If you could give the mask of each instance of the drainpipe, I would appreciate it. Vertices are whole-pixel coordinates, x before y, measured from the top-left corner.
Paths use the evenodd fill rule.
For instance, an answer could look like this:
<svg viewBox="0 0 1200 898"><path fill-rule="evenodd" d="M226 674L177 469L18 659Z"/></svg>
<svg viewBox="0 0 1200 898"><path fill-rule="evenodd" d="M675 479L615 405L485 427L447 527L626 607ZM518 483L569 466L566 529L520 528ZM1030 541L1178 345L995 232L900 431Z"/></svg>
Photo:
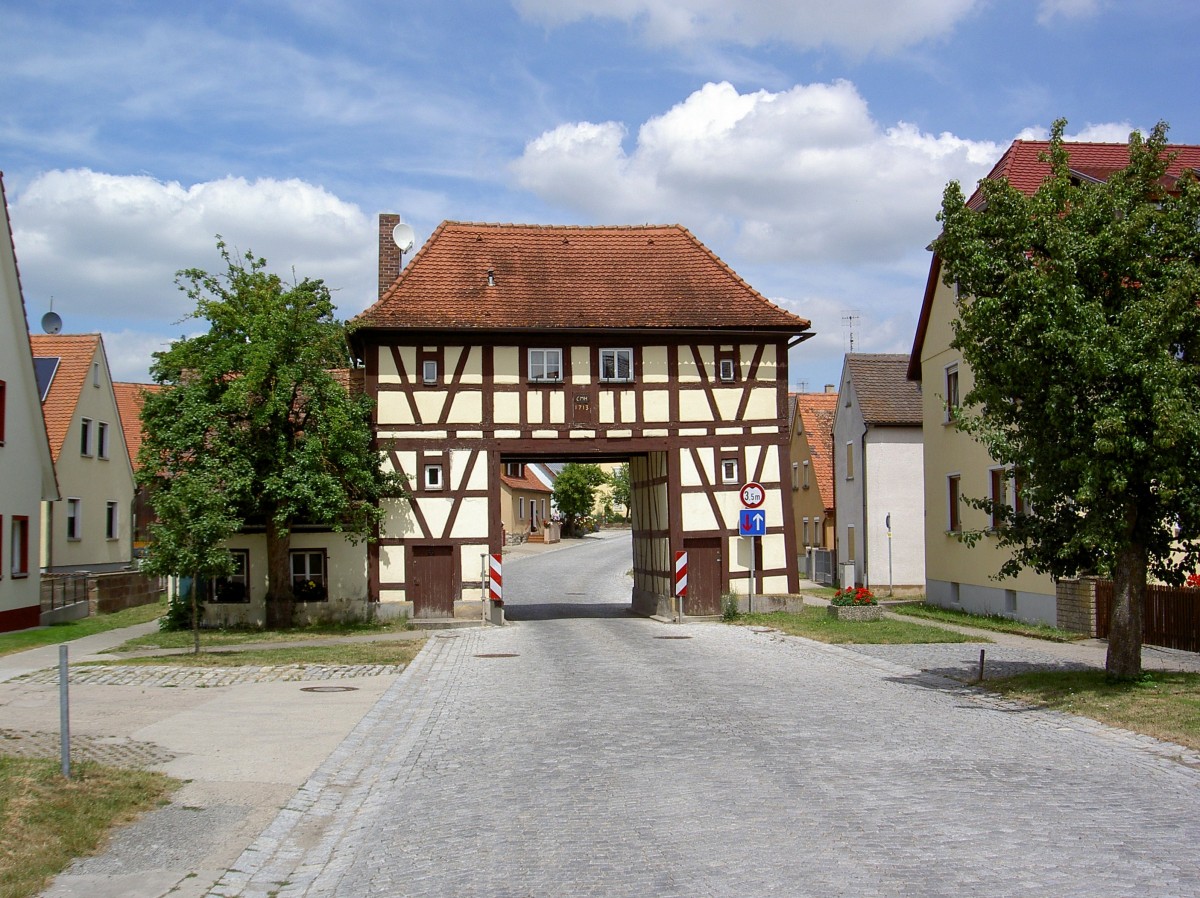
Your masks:
<svg viewBox="0 0 1200 898"><path fill-rule="evenodd" d="M870 524L868 518L868 490L867 457L865 449L866 438L870 425L864 424L864 430L860 438L860 465L862 473L862 566L863 573L862 582L864 587L871 588L868 576L869 564L869 540Z"/></svg>

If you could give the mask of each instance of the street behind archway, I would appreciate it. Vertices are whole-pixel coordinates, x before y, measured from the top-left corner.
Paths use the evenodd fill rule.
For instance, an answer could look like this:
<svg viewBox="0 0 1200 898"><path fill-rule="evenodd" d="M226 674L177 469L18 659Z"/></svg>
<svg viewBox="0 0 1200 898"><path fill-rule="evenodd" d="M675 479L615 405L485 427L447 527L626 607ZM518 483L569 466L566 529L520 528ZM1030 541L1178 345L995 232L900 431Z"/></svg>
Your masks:
<svg viewBox="0 0 1200 898"><path fill-rule="evenodd" d="M211 894L225 896L689 896L1162 896L1200 893L1194 847L1200 837L1200 772L1168 759L1150 742L1081 720L1025 709L869 655L714 623L673 626L633 617L613 603L584 595L542 606L561 609L496 629L439 634ZM544 599L572 591L569 570L586 568L618 542L599 540L509 564L505 578L534 578ZM617 613L573 617L561 608L612 604ZM594 574L598 598L624 574L609 567L611 576Z"/></svg>

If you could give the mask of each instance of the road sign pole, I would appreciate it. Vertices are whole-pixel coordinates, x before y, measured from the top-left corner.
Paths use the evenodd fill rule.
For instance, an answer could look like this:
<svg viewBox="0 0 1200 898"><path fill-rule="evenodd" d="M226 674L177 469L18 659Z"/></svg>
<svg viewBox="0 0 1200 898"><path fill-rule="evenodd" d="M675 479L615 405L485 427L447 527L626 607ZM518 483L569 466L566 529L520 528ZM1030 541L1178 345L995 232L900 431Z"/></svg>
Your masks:
<svg viewBox="0 0 1200 898"><path fill-rule="evenodd" d="M748 599L748 613L753 613L753 601L756 588L756 568L755 564L756 548L756 537L751 536L750 539L750 577Z"/></svg>

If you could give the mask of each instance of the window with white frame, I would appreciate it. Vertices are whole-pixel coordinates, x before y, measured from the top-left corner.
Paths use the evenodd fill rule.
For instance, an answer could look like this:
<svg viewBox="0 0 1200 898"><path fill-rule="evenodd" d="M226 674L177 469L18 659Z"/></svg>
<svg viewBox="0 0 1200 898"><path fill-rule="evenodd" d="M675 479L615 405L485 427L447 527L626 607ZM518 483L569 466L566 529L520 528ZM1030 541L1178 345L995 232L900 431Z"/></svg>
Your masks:
<svg viewBox="0 0 1200 898"><path fill-rule="evenodd" d="M605 382L631 382L633 378L633 350L629 348L619 349L601 349L599 354L600 370L600 381Z"/></svg>
<svg viewBox="0 0 1200 898"><path fill-rule="evenodd" d="M800 487L800 477L799 470L801 465L797 462L792 462L792 487L793 491L798 491Z"/></svg>
<svg viewBox="0 0 1200 898"><path fill-rule="evenodd" d="M954 414L960 406L959 383L959 371L957 363L945 367L945 389L944 398L945 404L944 421L948 423L952 422Z"/></svg>
<svg viewBox="0 0 1200 898"><path fill-rule="evenodd" d="M78 498L67 498L66 533L67 540L77 540L81 539L82 533L81 500Z"/></svg>
<svg viewBox="0 0 1200 898"><path fill-rule="evenodd" d="M233 565L232 572L226 576L214 577L201 585L200 597L202 601L226 604L250 602L249 577L249 551L242 549L230 549Z"/></svg>
<svg viewBox="0 0 1200 898"><path fill-rule="evenodd" d="M106 459L109 457L109 425L105 422L97 422L97 458Z"/></svg>
<svg viewBox="0 0 1200 898"><path fill-rule="evenodd" d="M119 504L114 501L107 501L105 511L105 535L107 540L115 540L119 538Z"/></svg>
<svg viewBox="0 0 1200 898"><path fill-rule="evenodd" d="M803 489L810 489L810 463L806 459L803 463L801 485Z"/></svg>
<svg viewBox="0 0 1200 898"><path fill-rule="evenodd" d="M519 479L523 478L524 474L523 467L525 466L521 463L505 463L505 474L510 477Z"/></svg>
<svg viewBox="0 0 1200 898"><path fill-rule="evenodd" d="M810 538L810 518L804 517L802 524L803 544L806 548L811 545Z"/></svg>
<svg viewBox="0 0 1200 898"><path fill-rule="evenodd" d="M545 348L543 349L529 349L528 353L529 373L529 380L537 382L560 382L562 378L562 350L557 348L553 349Z"/></svg>
<svg viewBox="0 0 1200 898"><path fill-rule="evenodd" d="M814 519L814 545L817 547L823 547L824 543L823 538L822 518L818 517Z"/></svg>
<svg viewBox="0 0 1200 898"><path fill-rule="evenodd" d="M947 529L951 532L961 532L960 502L961 498L960 490L961 480L960 475L954 474L947 477L948 523Z"/></svg>
<svg viewBox="0 0 1200 898"><path fill-rule="evenodd" d="M10 566L11 573L14 578L23 578L29 575L29 520L27 516L15 515L11 521Z"/></svg>
<svg viewBox="0 0 1200 898"><path fill-rule="evenodd" d="M80 451L82 456L92 456L92 427L93 423L91 419L86 417L81 419L80 438Z"/></svg>
<svg viewBox="0 0 1200 898"><path fill-rule="evenodd" d="M723 459L721 463L721 475L723 483L738 483L738 467L736 459Z"/></svg>
<svg viewBox="0 0 1200 898"><path fill-rule="evenodd" d="M519 513L518 520L525 520L526 516L526 500L523 496L519 498Z"/></svg>
<svg viewBox="0 0 1200 898"><path fill-rule="evenodd" d="M735 360L730 357L726 357L719 360L719 379L723 382L731 382L735 380L736 371L735 368Z"/></svg>
<svg viewBox="0 0 1200 898"><path fill-rule="evenodd" d="M1011 472L1004 468L993 468L989 470L990 480L990 498L993 504L990 524L992 530L998 530L1003 526L1002 507L1010 506L1010 486Z"/></svg>
<svg viewBox="0 0 1200 898"><path fill-rule="evenodd" d="M425 385L434 385L438 383L438 363L436 359L425 359L422 364L422 380Z"/></svg>
<svg viewBox="0 0 1200 898"><path fill-rule="evenodd" d="M325 601L328 597L328 587L326 575L327 566L324 550L319 550L290 551L290 558L293 592L297 601Z"/></svg>
<svg viewBox="0 0 1200 898"><path fill-rule="evenodd" d="M440 490L444 488L443 473L443 468L441 464L426 464L424 467L424 480L425 488L429 490Z"/></svg>

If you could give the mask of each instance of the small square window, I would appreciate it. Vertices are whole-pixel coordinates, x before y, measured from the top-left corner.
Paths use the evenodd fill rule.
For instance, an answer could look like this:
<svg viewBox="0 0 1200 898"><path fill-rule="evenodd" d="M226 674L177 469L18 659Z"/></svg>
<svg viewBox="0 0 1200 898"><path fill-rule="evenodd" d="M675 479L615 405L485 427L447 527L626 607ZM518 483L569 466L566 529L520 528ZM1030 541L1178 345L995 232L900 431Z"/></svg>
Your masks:
<svg viewBox="0 0 1200 898"><path fill-rule="evenodd" d="M633 378L633 349L600 349L600 380L604 382L631 382Z"/></svg>
<svg viewBox="0 0 1200 898"><path fill-rule="evenodd" d="M735 366L734 359L730 358L722 358L719 362L719 379L723 382L732 382L735 378Z"/></svg>
<svg viewBox="0 0 1200 898"><path fill-rule="evenodd" d="M721 463L722 482L727 483L738 483L738 467L736 459L724 459Z"/></svg>
<svg viewBox="0 0 1200 898"><path fill-rule="evenodd" d="M530 349L528 353L529 369L528 375L530 381L539 382L562 382L562 349Z"/></svg>
<svg viewBox="0 0 1200 898"><path fill-rule="evenodd" d="M438 383L438 364L436 360L432 359L426 359L422 365L422 380L425 385L433 385Z"/></svg>
<svg viewBox="0 0 1200 898"><path fill-rule="evenodd" d="M424 478L425 488L431 490L439 490L443 488L443 470L441 464L427 464L424 468Z"/></svg>

